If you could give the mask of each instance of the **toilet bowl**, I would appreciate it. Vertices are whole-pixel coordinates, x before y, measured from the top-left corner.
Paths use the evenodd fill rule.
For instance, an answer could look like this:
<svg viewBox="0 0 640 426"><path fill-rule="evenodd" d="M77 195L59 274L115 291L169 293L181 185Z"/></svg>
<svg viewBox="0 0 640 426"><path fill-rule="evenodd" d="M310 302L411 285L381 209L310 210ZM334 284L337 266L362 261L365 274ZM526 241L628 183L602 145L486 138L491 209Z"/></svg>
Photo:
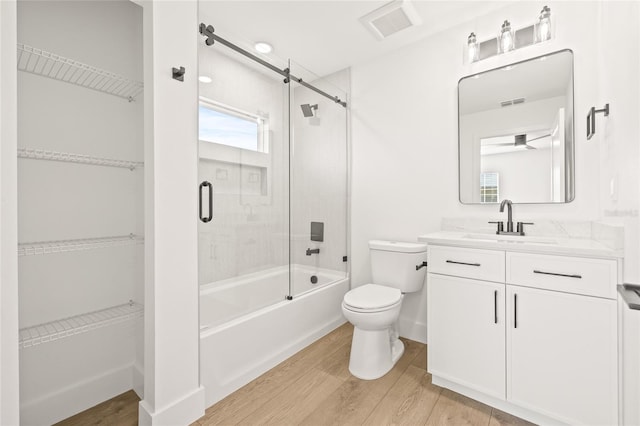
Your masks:
<svg viewBox="0 0 640 426"><path fill-rule="evenodd" d="M404 352L404 344L398 339L397 322L405 293L417 292L422 288L426 269L421 266L426 259L426 245L422 244L381 241L370 241L373 283L362 285L351 290L345 294L342 304L342 312L346 319L354 325L354 331L349 364L349 371L357 378L368 380L380 378L390 371Z"/></svg>
<svg viewBox="0 0 640 426"><path fill-rule="evenodd" d="M366 284L349 292L342 304L342 312L345 317L354 327L354 332L349 367L351 374L361 379L372 380L383 376L393 367L404 351L404 346L398 338L395 325L399 316L402 302L402 295L399 290L373 284ZM375 303L370 303L373 301L370 295L374 296ZM380 297L382 293L385 297Z"/></svg>

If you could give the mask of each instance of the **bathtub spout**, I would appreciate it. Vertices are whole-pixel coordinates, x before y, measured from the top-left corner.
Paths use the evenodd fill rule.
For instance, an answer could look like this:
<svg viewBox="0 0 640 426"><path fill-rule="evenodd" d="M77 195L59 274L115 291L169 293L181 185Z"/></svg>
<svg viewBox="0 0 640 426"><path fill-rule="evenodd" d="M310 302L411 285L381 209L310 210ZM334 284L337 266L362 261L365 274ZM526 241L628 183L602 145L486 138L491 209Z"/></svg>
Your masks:
<svg viewBox="0 0 640 426"><path fill-rule="evenodd" d="M311 256L311 254L319 254L320 250L319 248L313 249L307 248L306 253L307 256Z"/></svg>

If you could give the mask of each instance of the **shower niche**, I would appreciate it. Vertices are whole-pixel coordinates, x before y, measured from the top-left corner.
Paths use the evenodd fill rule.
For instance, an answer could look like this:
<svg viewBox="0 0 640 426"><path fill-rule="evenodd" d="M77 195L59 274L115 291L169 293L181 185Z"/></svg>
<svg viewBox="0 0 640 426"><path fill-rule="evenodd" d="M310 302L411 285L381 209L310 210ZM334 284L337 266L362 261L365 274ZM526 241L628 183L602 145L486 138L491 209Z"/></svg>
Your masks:
<svg viewBox="0 0 640 426"><path fill-rule="evenodd" d="M67 2L63 1L18 1L18 215L20 404L21 422L25 424L49 424L57 422L131 389L142 398L144 242L142 8L129 1Z"/></svg>

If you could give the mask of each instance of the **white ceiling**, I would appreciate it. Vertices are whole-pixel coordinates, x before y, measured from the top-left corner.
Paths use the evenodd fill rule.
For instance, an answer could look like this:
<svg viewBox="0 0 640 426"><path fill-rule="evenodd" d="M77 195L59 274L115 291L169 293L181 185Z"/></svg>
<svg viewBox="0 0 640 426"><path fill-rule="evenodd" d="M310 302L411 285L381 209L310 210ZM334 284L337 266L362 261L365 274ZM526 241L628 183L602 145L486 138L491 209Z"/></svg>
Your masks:
<svg viewBox="0 0 640 426"><path fill-rule="evenodd" d="M434 1L416 0L412 2L423 23L395 34L382 41L378 40L359 22L359 18L390 2L363 0L358 1L302 0L278 1L233 1L199 0L200 21L215 27L215 34L248 49L257 41L266 41L274 46L274 55L280 58L290 58L318 75L323 76L356 64L381 56L433 34L509 5L506 1ZM284 62L277 61L278 66Z"/></svg>
<svg viewBox="0 0 640 426"><path fill-rule="evenodd" d="M517 98L526 98L526 103L566 95L569 86L572 82L572 72L573 54L567 50L562 52L544 56L538 59L528 60L515 65L489 71L472 77L466 77L459 83L459 92L460 102L459 111L461 115L500 108L500 102Z"/></svg>

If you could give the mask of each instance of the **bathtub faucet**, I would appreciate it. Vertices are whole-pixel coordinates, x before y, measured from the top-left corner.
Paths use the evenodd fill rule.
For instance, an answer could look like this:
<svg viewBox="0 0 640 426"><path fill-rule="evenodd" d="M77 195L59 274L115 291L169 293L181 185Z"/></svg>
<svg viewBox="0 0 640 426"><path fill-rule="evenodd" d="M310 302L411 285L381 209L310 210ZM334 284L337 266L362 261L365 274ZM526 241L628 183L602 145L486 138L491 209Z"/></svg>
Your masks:
<svg viewBox="0 0 640 426"><path fill-rule="evenodd" d="M311 254L319 254L320 250L319 248L313 249L307 248L306 250L306 254L307 256L311 256Z"/></svg>

